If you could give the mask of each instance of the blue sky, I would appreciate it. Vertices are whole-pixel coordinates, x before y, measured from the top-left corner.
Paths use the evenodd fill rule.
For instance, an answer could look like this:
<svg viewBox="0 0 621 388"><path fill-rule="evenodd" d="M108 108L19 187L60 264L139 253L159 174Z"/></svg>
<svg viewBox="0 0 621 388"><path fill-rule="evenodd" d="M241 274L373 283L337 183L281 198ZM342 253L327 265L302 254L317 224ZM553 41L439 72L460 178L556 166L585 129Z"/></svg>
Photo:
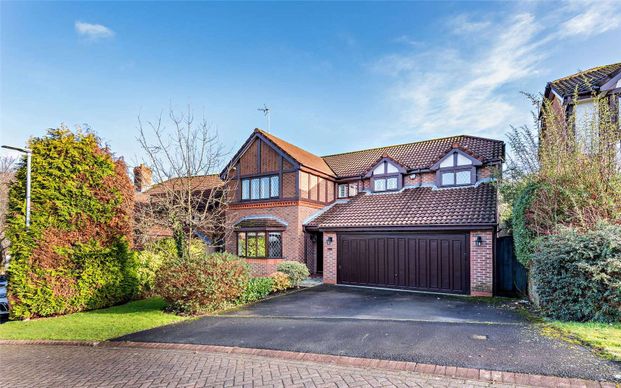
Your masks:
<svg viewBox="0 0 621 388"><path fill-rule="evenodd" d="M234 151L256 127L265 127L265 119L257 109L265 103L272 108L272 133L320 155L463 133L503 139L510 126L530 123L530 105L519 91L542 92L546 82L585 68L621 61L621 1L545 2L274 3L185 3L105 2L63 3L1 2L0 95L0 142L23 146L29 136L41 136L47 127L88 123L114 150L131 164L141 160L137 140L137 116L153 120L170 106L183 110L188 104L217 128L226 147Z"/></svg>

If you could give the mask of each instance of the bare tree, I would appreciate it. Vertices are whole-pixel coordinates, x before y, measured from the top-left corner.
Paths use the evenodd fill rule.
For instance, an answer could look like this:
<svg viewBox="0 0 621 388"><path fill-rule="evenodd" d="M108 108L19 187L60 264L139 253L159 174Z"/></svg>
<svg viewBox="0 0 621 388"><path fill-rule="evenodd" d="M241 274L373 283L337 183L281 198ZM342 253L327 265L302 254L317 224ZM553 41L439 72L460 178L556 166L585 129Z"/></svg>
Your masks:
<svg viewBox="0 0 621 388"><path fill-rule="evenodd" d="M226 154L217 134L204 117L200 120L196 120L189 106L187 112L179 114L170 108L167 119L161 116L155 121L144 122L138 118L140 135L138 140L146 156L146 164L151 170L156 183L149 191L149 195L137 208L137 233L146 242L154 229L171 231L175 239L180 258L189 255L191 242L196 236L205 235L212 239L213 244L222 245L227 232L225 212L229 201L229 185L227 181L223 181L215 174L223 165Z"/></svg>
<svg viewBox="0 0 621 388"><path fill-rule="evenodd" d="M9 242L5 235L6 225L6 217L8 209L8 193L10 184L14 178L16 165L16 158L7 156L0 157L0 273L4 271L5 266L8 261L8 252Z"/></svg>

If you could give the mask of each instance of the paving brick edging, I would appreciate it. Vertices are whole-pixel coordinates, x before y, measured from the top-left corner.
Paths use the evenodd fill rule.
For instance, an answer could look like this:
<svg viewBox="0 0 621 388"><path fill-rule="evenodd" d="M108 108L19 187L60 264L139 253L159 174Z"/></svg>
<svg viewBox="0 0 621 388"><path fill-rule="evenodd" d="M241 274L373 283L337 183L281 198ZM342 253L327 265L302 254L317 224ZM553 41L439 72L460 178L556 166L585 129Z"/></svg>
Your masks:
<svg viewBox="0 0 621 388"><path fill-rule="evenodd" d="M589 380L539 375L471 368L464 368L411 362L373 359L343 356L275 350L211 345L180 344L172 343L155 343L124 341L116 342L69 341L51 340L0 340L0 345L57 345L103 347L125 347L155 349L185 350L249 355L282 359L292 361L302 361L322 363L328 363L341 366L380 369L395 371L415 372L423 374L482 381L492 383L499 383L536 386L541 387L591 387L614 388L619 386L612 382L601 382Z"/></svg>

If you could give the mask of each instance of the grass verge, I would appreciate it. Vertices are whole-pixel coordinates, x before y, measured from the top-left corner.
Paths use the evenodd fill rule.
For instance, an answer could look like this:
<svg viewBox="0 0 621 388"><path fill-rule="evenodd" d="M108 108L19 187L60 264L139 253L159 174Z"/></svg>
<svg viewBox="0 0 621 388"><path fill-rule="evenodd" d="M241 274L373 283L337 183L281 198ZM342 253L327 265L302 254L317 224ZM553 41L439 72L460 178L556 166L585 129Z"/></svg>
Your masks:
<svg viewBox="0 0 621 388"><path fill-rule="evenodd" d="M188 319L190 317L183 317L163 312L166 303L160 298L149 298L113 307L50 318L44 318L27 321L10 321L0 325L0 339L23 340L71 340L100 341Z"/></svg>
<svg viewBox="0 0 621 388"><path fill-rule="evenodd" d="M621 361L621 323L609 324L603 323L587 322L583 323L579 322L571 322L549 321L545 325L558 331L565 338L576 341L593 349L604 358L616 361Z"/></svg>

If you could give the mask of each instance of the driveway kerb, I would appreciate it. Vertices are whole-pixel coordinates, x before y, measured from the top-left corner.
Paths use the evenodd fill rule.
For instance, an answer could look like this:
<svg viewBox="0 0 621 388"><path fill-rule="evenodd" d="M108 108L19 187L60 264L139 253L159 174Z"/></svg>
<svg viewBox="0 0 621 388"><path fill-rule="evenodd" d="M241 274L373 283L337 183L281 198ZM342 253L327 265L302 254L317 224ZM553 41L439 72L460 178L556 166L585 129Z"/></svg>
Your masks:
<svg viewBox="0 0 621 388"><path fill-rule="evenodd" d="M333 364L342 366L397 371L412 372L431 375L476 380L488 383L502 383L543 387L557 387L561 386L574 387L592 387L613 388L618 386L611 382L520 373L471 368L454 367L403 361L396 361L310 353L251 348L234 347L215 345L205 345L124 341L114 342L43 340L0 340L0 345L50 345L122 348L140 348L170 350L188 350L198 352L207 352L239 354L298 361Z"/></svg>

